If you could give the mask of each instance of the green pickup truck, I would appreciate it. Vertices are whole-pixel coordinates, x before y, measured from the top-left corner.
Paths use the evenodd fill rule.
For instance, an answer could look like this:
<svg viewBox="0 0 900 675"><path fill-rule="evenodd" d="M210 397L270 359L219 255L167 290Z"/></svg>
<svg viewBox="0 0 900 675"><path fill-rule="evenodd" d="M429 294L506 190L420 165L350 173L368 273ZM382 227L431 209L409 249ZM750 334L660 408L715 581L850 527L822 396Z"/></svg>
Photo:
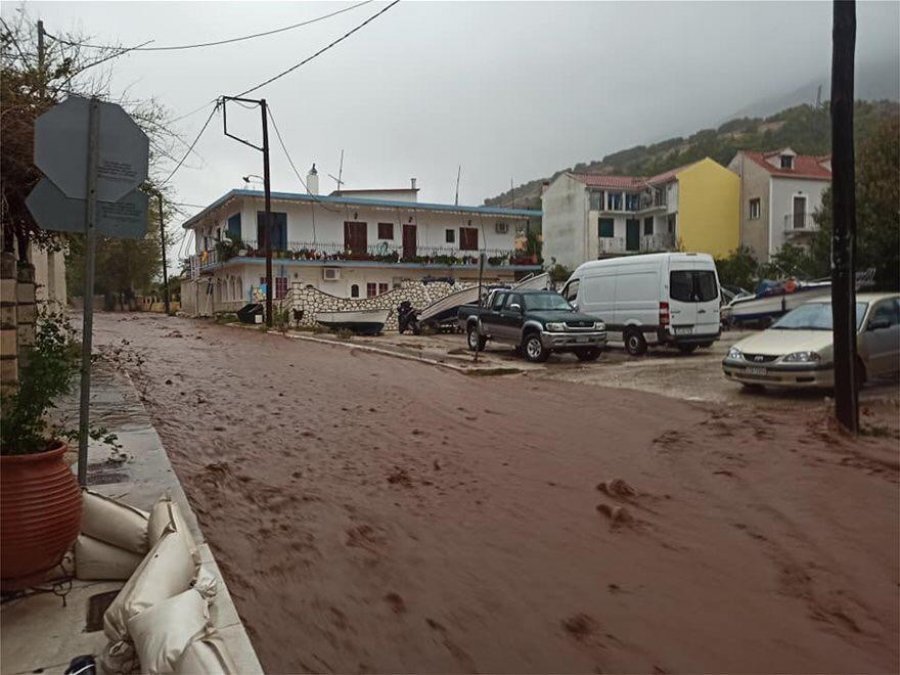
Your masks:
<svg viewBox="0 0 900 675"><path fill-rule="evenodd" d="M484 307L467 306L460 309L458 320L467 335L467 343L470 350L482 350L489 339L513 344L519 348L526 359L533 362L545 362L552 351L572 352L582 361L595 361L606 344L606 332L604 324L593 317L578 312L558 293L550 291L495 290Z"/></svg>

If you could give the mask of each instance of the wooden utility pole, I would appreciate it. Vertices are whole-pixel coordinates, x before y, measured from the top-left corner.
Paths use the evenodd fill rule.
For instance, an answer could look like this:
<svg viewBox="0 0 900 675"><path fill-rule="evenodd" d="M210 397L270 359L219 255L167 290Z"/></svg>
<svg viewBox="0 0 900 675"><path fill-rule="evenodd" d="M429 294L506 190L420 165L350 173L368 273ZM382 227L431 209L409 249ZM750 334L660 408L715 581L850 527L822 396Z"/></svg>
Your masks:
<svg viewBox="0 0 900 675"><path fill-rule="evenodd" d="M833 226L832 249L832 300L835 390L835 412L838 422L848 431L855 434L858 430L858 397L856 377L857 361L855 294L855 267L854 263L856 231L855 170L853 121L854 115L854 70L856 31L855 0L833 0L833 46L831 100L830 107L832 127L832 206Z"/></svg>

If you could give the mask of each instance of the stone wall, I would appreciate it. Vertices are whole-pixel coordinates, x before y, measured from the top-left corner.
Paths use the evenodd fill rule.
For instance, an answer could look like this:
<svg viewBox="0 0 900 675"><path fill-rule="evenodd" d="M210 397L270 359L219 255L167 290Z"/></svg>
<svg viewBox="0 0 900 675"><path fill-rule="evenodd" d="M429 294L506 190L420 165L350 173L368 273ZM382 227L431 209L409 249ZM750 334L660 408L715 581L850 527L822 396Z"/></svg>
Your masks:
<svg viewBox="0 0 900 675"><path fill-rule="evenodd" d="M321 291L310 285L295 283L284 300L273 301L275 305L282 308L304 310L303 318L300 322L301 326L316 326L316 317L319 312L348 311L366 309L387 309L392 310L385 325L385 330L394 330L398 328L397 306L406 299L417 309L423 309L432 303L456 291L469 287L475 284L458 283L451 285L445 282L435 282L426 284L411 280L402 282L401 287L371 298L347 298L337 297Z"/></svg>

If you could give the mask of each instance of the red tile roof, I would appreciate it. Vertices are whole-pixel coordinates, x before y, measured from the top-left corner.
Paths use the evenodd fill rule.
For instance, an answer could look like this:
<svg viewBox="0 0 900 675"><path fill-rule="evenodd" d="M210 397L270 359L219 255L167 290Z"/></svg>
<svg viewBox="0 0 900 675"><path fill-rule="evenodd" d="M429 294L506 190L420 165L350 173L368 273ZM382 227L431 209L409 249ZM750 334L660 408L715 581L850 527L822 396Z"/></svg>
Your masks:
<svg viewBox="0 0 900 675"><path fill-rule="evenodd" d="M822 164L830 159L830 155L820 157L801 155L794 155L793 169L783 169L778 166L774 166L766 159L779 156L781 151L767 153L744 151L745 156L760 166L774 176L824 180L831 180L833 174Z"/></svg>
<svg viewBox="0 0 900 675"><path fill-rule="evenodd" d="M646 179L646 183L654 184L670 182L672 180L681 172L697 163L692 161L692 163L686 164L668 171Z"/></svg>
<svg viewBox="0 0 900 675"><path fill-rule="evenodd" d="M645 183L643 178L639 177L625 176L617 176L594 174L584 174L568 173L570 177L590 187L616 189L638 189L644 187Z"/></svg>

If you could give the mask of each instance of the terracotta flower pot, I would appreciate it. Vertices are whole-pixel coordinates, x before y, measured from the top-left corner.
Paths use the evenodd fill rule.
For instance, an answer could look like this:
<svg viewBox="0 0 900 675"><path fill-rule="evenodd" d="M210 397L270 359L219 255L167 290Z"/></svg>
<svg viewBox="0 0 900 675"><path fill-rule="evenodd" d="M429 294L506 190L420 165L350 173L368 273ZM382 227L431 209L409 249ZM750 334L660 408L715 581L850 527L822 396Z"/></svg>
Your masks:
<svg viewBox="0 0 900 675"><path fill-rule="evenodd" d="M59 440L50 451L32 454L0 456L0 576L0 587L5 591L24 587L41 581L48 572L58 565L79 534L82 514L82 500L79 486L73 473L63 460L67 444Z"/></svg>

